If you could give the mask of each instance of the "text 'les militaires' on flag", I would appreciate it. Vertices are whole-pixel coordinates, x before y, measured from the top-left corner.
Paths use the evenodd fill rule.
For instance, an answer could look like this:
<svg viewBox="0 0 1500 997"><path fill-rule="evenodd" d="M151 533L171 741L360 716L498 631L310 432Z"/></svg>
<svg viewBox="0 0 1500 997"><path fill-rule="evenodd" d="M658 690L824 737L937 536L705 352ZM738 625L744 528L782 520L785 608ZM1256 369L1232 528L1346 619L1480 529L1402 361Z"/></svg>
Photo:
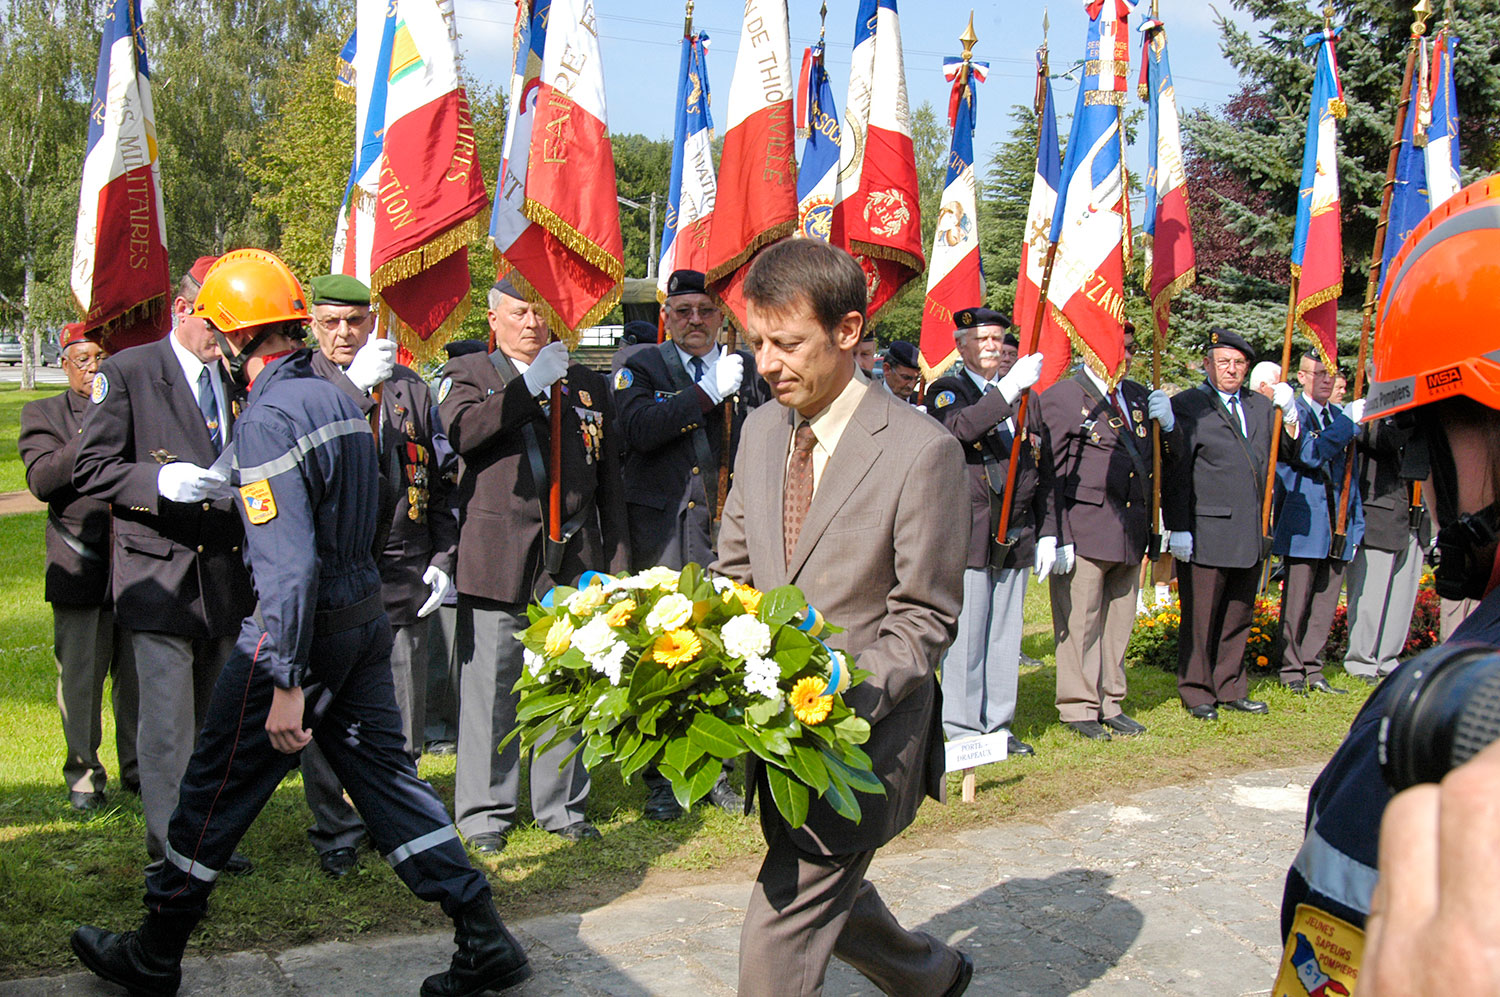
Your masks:
<svg viewBox="0 0 1500 997"><path fill-rule="evenodd" d="M1334 44L1341 30L1329 27L1308 36L1303 45L1315 49L1317 62L1308 120L1290 271L1297 285L1294 312L1297 327L1307 333L1330 371L1337 367L1337 300L1342 291L1343 271L1336 123L1347 113L1338 76Z"/></svg>
<svg viewBox="0 0 1500 997"><path fill-rule="evenodd" d="M110 0L105 6L104 28L90 112L70 278L71 290L84 323L110 352L158 339L167 331L171 288L166 245L154 111L139 0Z"/></svg>
<svg viewBox="0 0 1500 997"><path fill-rule="evenodd" d="M709 81L706 64L707 33L689 29L682 40L679 81L674 108L674 131L673 154L658 273L658 299L664 299L671 273L679 269L707 271L710 226L717 195L717 179L712 149L713 135Z"/></svg>

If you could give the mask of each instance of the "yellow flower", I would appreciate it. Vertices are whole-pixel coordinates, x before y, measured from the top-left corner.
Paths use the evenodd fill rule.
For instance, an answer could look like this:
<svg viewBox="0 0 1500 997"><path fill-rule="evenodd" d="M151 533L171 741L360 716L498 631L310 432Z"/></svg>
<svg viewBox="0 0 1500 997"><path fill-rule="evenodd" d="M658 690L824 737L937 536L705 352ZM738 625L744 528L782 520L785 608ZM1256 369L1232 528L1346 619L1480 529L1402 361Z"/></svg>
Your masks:
<svg viewBox="0 0 1500 997"><path fill-rule="evenodd" d="M653 645L653 654L656 660L664 665L669 669L677 665L692 661L702 650L702 642L694 631L682 629L674 629L666 632L656 639Z"/></svg>
<svg viewBox="0 0 1500 997"><path fill-rule="evenodd" d="M647 615L645 623L649 629L665 631L680 629L690 620L694 607L692 601L679 593L672 593L662 597Z"/></svg>
<svg viewBox="0 0 1500 997"><path fill-rule="evenodd" d="M757 613L763 594L758 590L750 586L735 582L733 586L733 592L739 599L746 612L752 614Z"/></svg>
<svg viewBox="0 0 1500 997"><path fill-rule="evenodd" d="M631 614L638 608L634 599L626 598L610 607L604 617L609 626L613 628L620 628L625 626L629 621Z"/></svg>
<svg viewBox="0 0 1500 997"><path fill-rule="evenodd" d="M646 570L636 577L646 586L657 588L664 592L672 592L676 591L680 576L680 571L662 566L657 566Z"/></svg>
<svg viewBox="0 0 1500 997"><path fill-rule="evenodd" d="M576 592L567 599L566 606L569 612L581 617L587 616L604 604L607 596L603 586L598 584L592 584Z"/></svg>
<svg viewBox="0 0 1500 997"><path fill-rule="evenodd" d="M571 639L575 628L571 621L566 615L556 617L545 638L544 653L549 658L556 658L568 650L571 645Z"/></svg>
<svg viewBox="0 0 1500 997"><path fill-rule="evenodd" d="M1256 657L1256 666L1263 667L1268 666L1268 657L1261 655Z"/></svg>
<svg viewBox="0 0 1500 997"><path fill-rule="evenodd" d="M1154 626L1156 621L1153 619L1148 617L1143 621L1144 625L1149 627Z"/></svg>
<svg viewBox="0 0 1500 997"><path fill-rule="evenodd" d="M789 696L797 720L809 725L816 725L824 721L830 714L833 702L832 696L825 696L821 694L827 683L823 680L807 677L798 681Z"/></svg>

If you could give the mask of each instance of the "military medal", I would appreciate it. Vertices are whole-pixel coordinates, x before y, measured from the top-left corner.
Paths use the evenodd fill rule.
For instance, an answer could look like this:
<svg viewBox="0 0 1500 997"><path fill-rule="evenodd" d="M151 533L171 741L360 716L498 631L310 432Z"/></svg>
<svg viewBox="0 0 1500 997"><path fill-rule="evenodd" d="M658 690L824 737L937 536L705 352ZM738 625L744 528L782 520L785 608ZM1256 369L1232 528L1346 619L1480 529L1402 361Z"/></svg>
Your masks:
<svg viewBox="0 0 1500 997"><path fill-rule="evenodd" d="M593 464L599 454L602 441L602 414L588 409L574 407L579 416L581 435L583 439L586 463Z"/></svg>
<svg viewBox="0 0 1500 997"><path fill-rule="evenodd" d="M579 390L578 395L579 399L585 407L592 407L592 401L590 393L585 390Z"/></svg>
<svg viewBox="0 0 1500 997"><path fill-rule="evenodd" d="M156 460L159 464L164 465L181 460L178 456L165 449L154 449L149 452L151 457Z"/></svg>
<svg viewBox="0 0 1500 997"><path fill-rule="evenodd" d="M409 506L407 515L410 520L419 523L425 522L429 493L427 488L412 486L407 489L408 502Z"/></svg>

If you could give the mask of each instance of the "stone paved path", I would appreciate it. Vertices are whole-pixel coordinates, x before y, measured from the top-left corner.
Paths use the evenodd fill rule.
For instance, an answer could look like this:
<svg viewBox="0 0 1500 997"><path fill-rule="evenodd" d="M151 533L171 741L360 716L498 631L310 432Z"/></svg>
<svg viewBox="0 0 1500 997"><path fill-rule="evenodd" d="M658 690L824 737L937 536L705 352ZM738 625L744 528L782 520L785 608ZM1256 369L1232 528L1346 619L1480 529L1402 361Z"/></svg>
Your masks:
<svg viewBox="0 0 1500 997"><path fill-rule="evenodd" d="M1284 873L1299 844L1302 815L1315 766L1259 772L1140 793L1124 805L1093 804L1028 823L1008 823L958 834L948 847L878 855L870 874L899 919L962 946L977 963L970 995L1168 997L1269 994L1280 947L1277 916ZM529 951L537 976L513 993L516 997L677 995L705 997L734 994L738 937L749 882L729 882L657 892L635 891L587 913L538 917L510 925ZM444 967L452 947L448 933L314 945L279 953L248 953L191 960L185 965L183 994L253 997L415 994L424 975ZM64 976L0 983L0 997L86 996L121 993L77 972ZM875 989L835 960L825 992L832 997L875 994Z"/></svg>

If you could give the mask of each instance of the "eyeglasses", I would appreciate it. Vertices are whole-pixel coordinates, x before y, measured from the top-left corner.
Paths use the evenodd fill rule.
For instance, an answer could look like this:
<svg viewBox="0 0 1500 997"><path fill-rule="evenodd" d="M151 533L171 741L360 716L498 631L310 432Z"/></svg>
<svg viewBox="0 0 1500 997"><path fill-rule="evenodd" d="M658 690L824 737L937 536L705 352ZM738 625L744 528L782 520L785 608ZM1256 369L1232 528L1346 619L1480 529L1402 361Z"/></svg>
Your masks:
<svg viewBox="0 0 1500 997"><path fill-rule="evenodd" d="M81 370L97 369L108 354L102 351L98 353L79 356L64 356L63 361Z"/></svg>
<svg viewBox="0 0 1500 997"><path fill-rule="evenodd" d="M1219 358L1213 360L1214 367L1220 370L1231 370L1248 368L1249 363L1248 359L1242 358Z"/></svg>
<svg viewBox="0 0 1500 997"><path fill-rule="evenodd" d="M314 317L314 322L322 328L332 331L337 329L341 326L347 326L351 329L363 325L369 317L369 312L361 314L347 316L320 318Z"/></svg>
<svg viewBox="0 0 1500 997"><path fill-rule="evenodd" d="M691 306L674 306L669 312L676 318L682 320L697 316L707 318L720 314L720 309L713 305L695 305Z"/></svg>

